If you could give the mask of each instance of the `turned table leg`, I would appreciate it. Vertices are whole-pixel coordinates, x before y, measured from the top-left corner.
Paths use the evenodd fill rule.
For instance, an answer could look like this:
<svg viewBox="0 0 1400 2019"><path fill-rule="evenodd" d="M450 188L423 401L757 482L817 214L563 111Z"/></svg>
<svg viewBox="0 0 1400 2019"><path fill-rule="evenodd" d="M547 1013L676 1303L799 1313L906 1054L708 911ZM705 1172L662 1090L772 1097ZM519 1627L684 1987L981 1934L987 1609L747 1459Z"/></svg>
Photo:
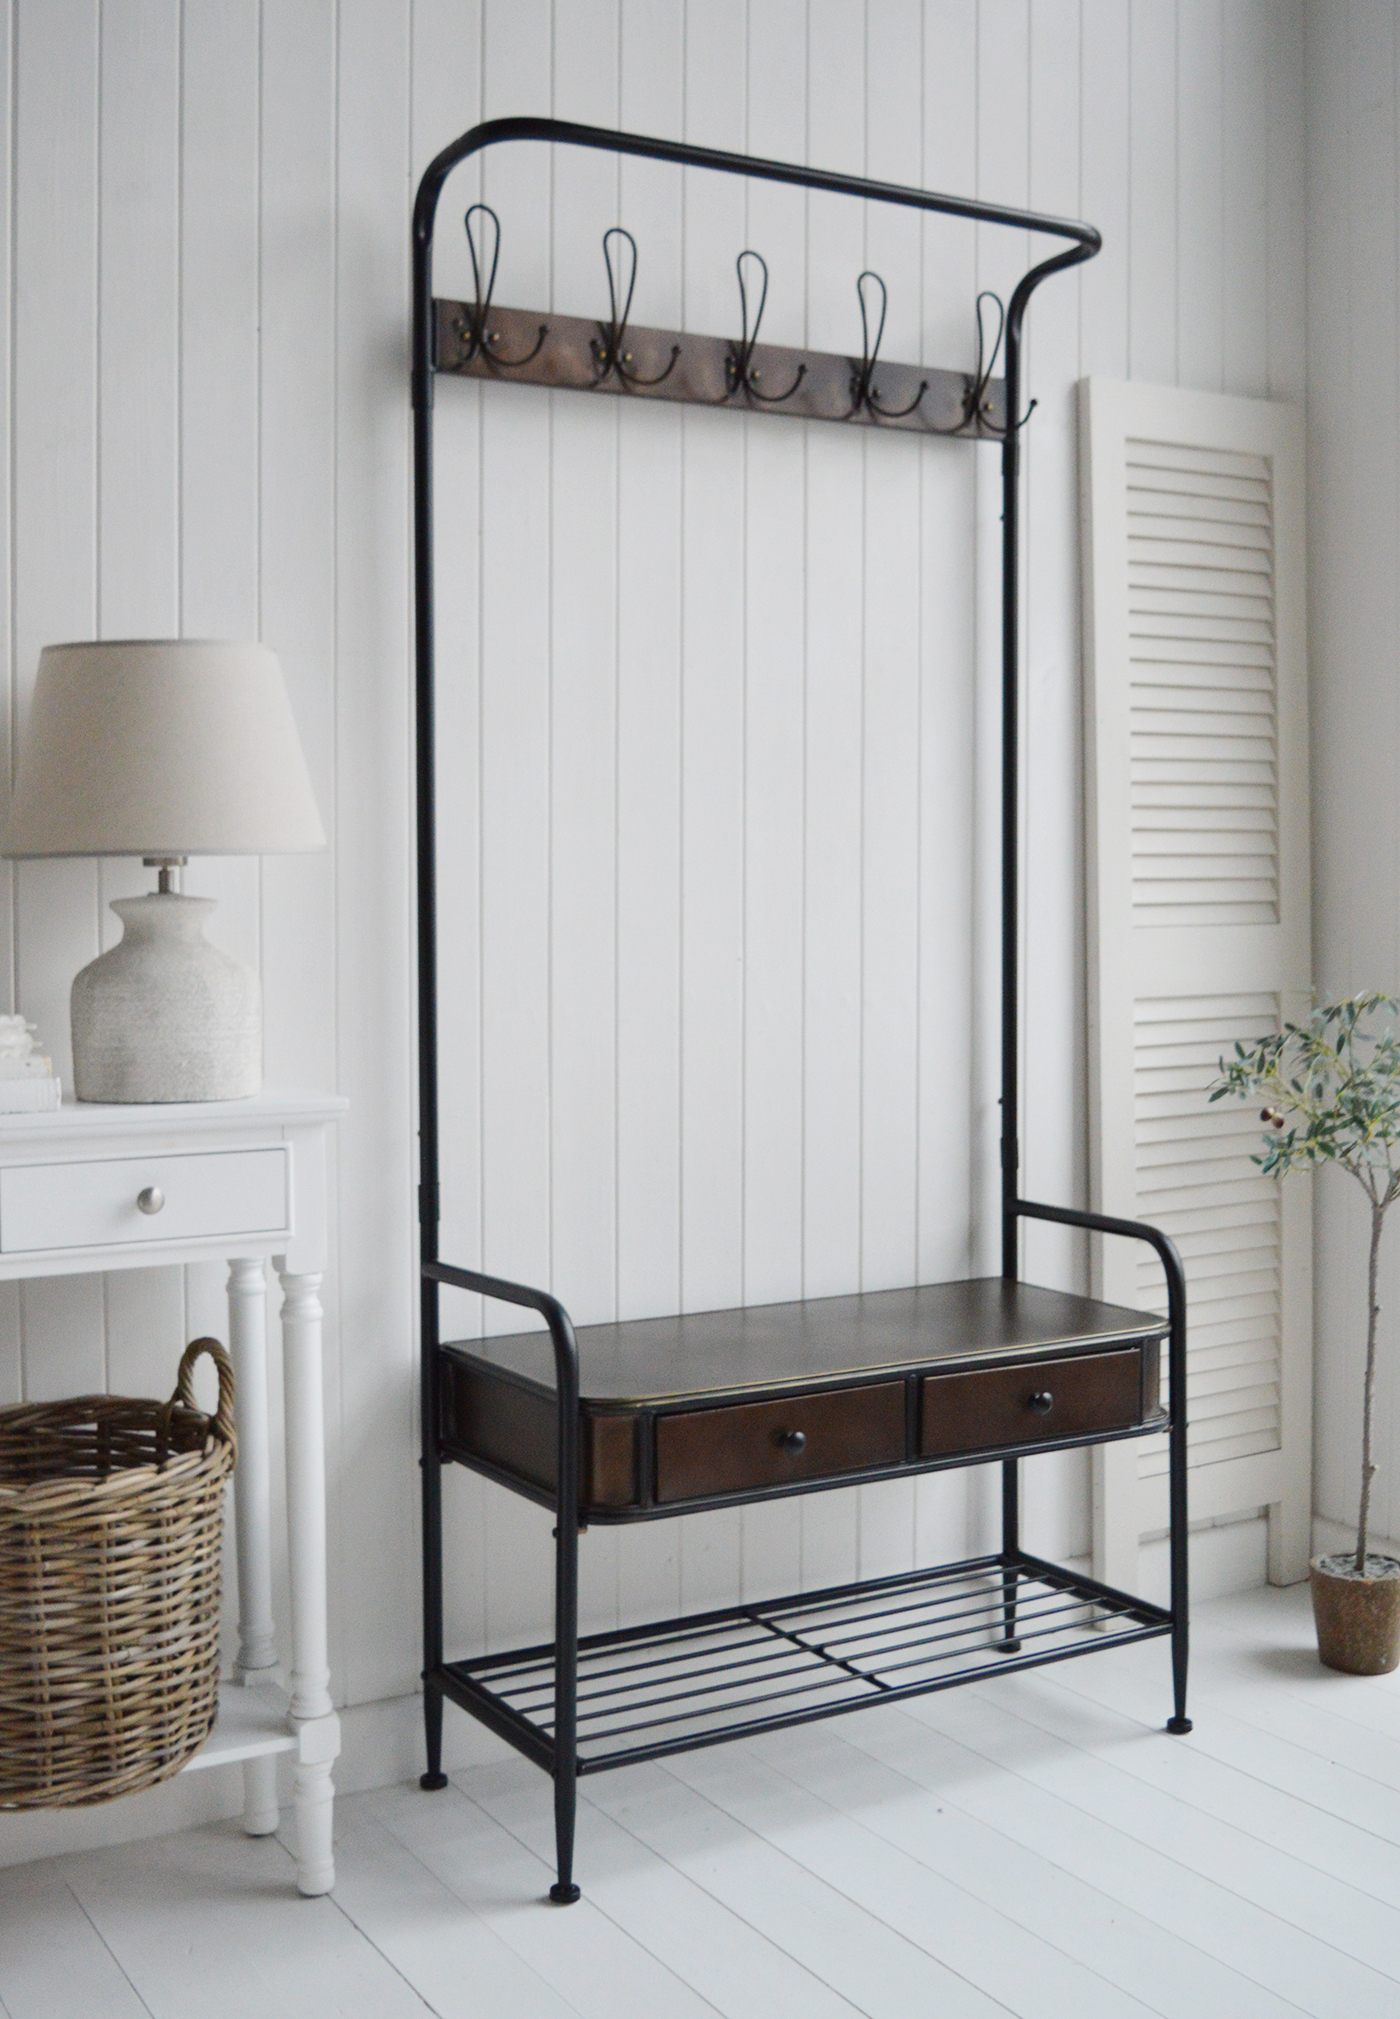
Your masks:
<svg viewBox="0 0 1400 2019"><path fill-rule="evenodd" d="M235 1664L235 1679L246 1686L273 1677L277 1662L271 1594L270 1492L265 1270L262 1258L236 1258L229 1263L228 1296L230 1353L235 1372L238 1455L234 1491L238 1594L239 1649ZM275 1755L263 1755L244 1762L244 1825L249 1836L272 1834L278 1826Z"/></svg>
<svg viewBox="0 0 1400 2019"><path fill-rule="evenodd" d="M339 1725L329 1693L327 1622L326 1541L320 1274L289 1274L280 1263L284 1360L292 1661L290 1714L300 1740L294 1768L299 1890L306 1895L324 1894L335 1884L332 1845L333 1796L332 1765L339 1749Z"/></svg>

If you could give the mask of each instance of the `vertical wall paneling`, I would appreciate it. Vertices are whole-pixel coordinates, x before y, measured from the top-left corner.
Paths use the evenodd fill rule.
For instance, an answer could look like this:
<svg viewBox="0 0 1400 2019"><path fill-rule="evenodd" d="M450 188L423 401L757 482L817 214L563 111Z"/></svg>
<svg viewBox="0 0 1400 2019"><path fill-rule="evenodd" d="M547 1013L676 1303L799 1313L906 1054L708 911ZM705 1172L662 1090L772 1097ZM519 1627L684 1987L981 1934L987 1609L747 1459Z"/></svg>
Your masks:
<svg viewBox="0 0 1400 2019"><path fill-rule="evenodd" d="M621 405L617 446L616 1047L616 1260L618 1316L681 1308L682 657L684 415L681 409ZM623 0L620 15L619 117L628 129L680 137L685 131L685 9L682 0ZM684 205L682 173L667 165L630 161L619 164L619 211L643 251L646 318L661 327L680 327L684 316ZM618 1588L634 1616L664 1616L679 1603L682 1523L657 1522L617 1533ZM702 1540L690 1537L692 1574Z"/></svg>
<svg viewBox="0 0 1400 2019"><path fill-rule="evenodd" d="M334 672L336 652L335 460L336 12L333 0L314 0L306 8L262 11L259 30L258 287L258 629L280 658L333 853L327 856L269 857L256 866L264 1028L264 1072L276 1083L327 1084L337 1079L333 875L335 816ZM328 1464L338 1493L339 1411L328 1412ZM280 1342L274 1322L269 1357L274 1396L280 1386ZM339 1605L332 1629L333 1658L341 1656ZM280 1600L281 1567L274 1563L274 1600ZM331 1589L339 1588L340 1564L332 1558ZM222 1286L208 1281L204 1293L212 1299Z"/></svg>
<svg viewBox="0 0 1400 2019"><path fill-rule="evenodd" d="M1396 818L1400 740L1396 589L1400 510L1396 479L1397 315L1396 244L1400 226L1400 115L1395 82L1400 53L1393 9L1359 1L1337 11L1306 8L1309 567L1314 688L1313 735L1317 907L1315 976L1331 997L1371 988L1400 989L1400 909L1396 902L1400 831ZM1316 1511L1348 1529L1355 1523L1359 1493L1361 1390L1365 1329L1366 1207L1341 1175L1326 1173L1317 1186L1317 1360ZM1400 1532L1400 1382L1395 1354L1399 1256L1391 1232L1383 1246L1377 1422L1381 1442L1372 1505L1375 1530L1394 1539Z"/></svg>
<svg viewBox="0 0 1400 2019"><path fill-rule="evenodd" d="M1078 306L1073 288L1050 283L1035 298L1027 356L1027 394L1038 402L1025 439L1026 477L1026 790L1023 1187L1029 1197L1083 1203L1087 1196L1087 1148L1082 1107L1063 1101L1059 1089L1085 1079L1082 797L1076 515L1078 461L1074 402L1068 384L1078 359ZM1081 215L1078 127L1080 0L1054 0L1031 9L1029 202L1033 208L1061 215ZM1088 1462L1082 1454L1030 1461L1024 1468L1024 1522L1037 1547L1059 1556L1086 1550L1089 1538ZM1024 1268L1033 1281L1068 1288L1087 1288L1087 1244L1074 1232L1029 1223L1024 1234Z"/></svg>
<svg viewBox="0 0 1400 2019"><path fill-rule="evenodd" d="M862 1092L861 1287L872 1290L912 1280L917 1262L918 963L921 574L920 461L924 445L873 430L865 435L862 780ZM921 177L921 9L913 0L871 0L866 19L866 173L876 179L911 183ZM873 205L866 218L866 263L886 280L889 296L884 342L890 357L914 357L920 344L921 232L916 215ZM905 1481L864 1487L860 1492L860 1569L864 1575L912 1568L914 1483Z"/></svg>
<svg viewBox="0 0 1400 2019"><path fill-rule="evenodd" d="M620 404L617 455L617 810L616 1258L619 1317L679 1307L681 1291L680 1206L680 1064L682 413ZM620 14L620 122L630 130L679 135L684 123L684 10L680 0L625 0ZM644 282L648 313L660 327L679 327L683 309L683 177L668 165L626 160L620 164L620 210L645 256ZM584 247L595 260L589 300L595 299L603 277L592 230Z"/></svg>
<svg viewBox="0 0 1400 2019"><path fill-rule="evenodd" d="M503 387L482 396L481 681L482 1202L484 1266L495 1273L535 1283L550 1283L550 738L550 494L551 402ZM551 283L551 167L548 150L532 144L496 149L482 165L482 191L502 216L501 300L549 303ZM549 1599L551 1556L548 1515L495 1488L486 1490L486 1627L493 1645L530 1631ZM551 10L544 0L485 12L481 106L485 117L550 109L552 84ZM486 1307L487 1330L515 1331L521 1316L508 1306ZM540 1335L541 1370L551 1367L548 1342Z"/></svg>
<svg viewBox="0 0 1400 2019"><path fill-rule="evenodd" d="M586 401L551 395L552 590L550 751L551 1251L554 1278L579 1323L616 1314L617 922L617 763L618 469L619 401ZM610 156L560 148L554 155L552 207L554 303L567 314L596 306L604 283L599 237L617 217L618 163ZM610 0L556 10L553 108L557 116L606 127L618 124L618 9ZM586 1628L609 1628L617 1622L617 1530L604 1528L582 1538L580 1612Z"/></svg>
<svg viewBox="0 0 1400 2019"><path fill-rule="evenodd" d="M699 1309L736 1305L744 1299L744 1167L745 635L746 423L727 415L687 407L683 412L682 532L681 1179L682 1308ZM686 7L684 137L737 152L745 148L747 76L745 0L716 0L704 8ZM734 325L733 259L746 242L747 188L735 178L689 171L684 174L684 315L686 327L723 332ZM677 1539L685 1606L717 1603L716 1593L742 1580L742 1516L729 1509L682 1526Z"/></svg>
<svg viewBox="0 0 1400 2019"><path fill-rule="evenodd" d="M1133 378L1165 384L1176 384L1178 362L1176 229L1178 178L1176 85L1178 24L1176 0L1129 0L1130 87L1129 184L1130 215L1129 368Z"/></svg>
<svg viewBox="0 0 1400 2019"><path fill-rule="evenodd" d="M1130 223L1129 207L1130 85L1129 34L1131 9L1120 0L1081 0L1079 133L1082 213L1101 230L1103 250L1087 265L1076 269L1080 306L1080 371L1122 377L1129 373L1128 334Z"/></svg>
<svg viewBox="0 0 1400 2019"><path fill-rule="evenodd" d="M257 0L187 0L179 17L178 168L178 355L172 362L178 433L176 566L178 603L170 629L181 636L256 639L262 634L259 594L260 531L259 332L260 156L260 27ZM260 861L255 857L194 858L185 873L185 888L218 902L208 930L214 941L257 970L261 963ZM168 1316L189 1336L227 1336L226 1269L203 1264L185 1269L179 1306L171 1289L151 1278L152 1294L168 1298ZM112 1360L126 1280L114 1271L107 1283ZM274 1434L281 1434L281 1381L271 1378L269 1404ZM282 1533L280 1472L274 1467L274 1536ZM147 111L137 79L126 117ZM104 573L112 576L109 596L121 593L104 544ZM281 1343L274 1325L271 1341L274 1374ZM107 403L120 405L119 384ZM139 634L150 624L133 616Z"/></svg>
<svg viewBox="0 0 1400 2019"><path fill-rule="evenodd" d="M612 1317L616 1307L616 1017L617 477L619 402L551 397L550 908L551 1261L556 1283L569 1285L570 1308L579 1323ZM618 162L607 155L561 148L552 163L553 302L566 313L585 312L599 302L604 279L599 239L616 215ZM559 11L555 24L555 111L558 117L604 126L617 124L617 6L591 3Z"/></svg>
<svg viewBox="0 0 1400 2019"><path fill-rule="evenodd" d="M105 637L168 635L178 620L180 174L180 11L176 0L104 0L101 17L98 424L98 626ZM137 865L138 888L149 880Z"/></svg>
<svg viewBox="0 0 1400 2019"><path fill-rule="evenodd" d="M13 566L13 346L14 194L0 209L0 454L9 479L0 487L0 663L7 669L0 718L0 783L7 803L14 749L13 708L15 692ZM20 1401L23 1391L19 1288L12 1284L0 1291L0 1406ZM13 0L0 9L0 160L14 163L13 127L15 25ZM0 903L4 908L5 927L0 930L0 1000L16 1008L14 980L14 864L0 862Z"/></svg>
<svg viewBox="0 0 1400 2019"><path fill-rule="evenodd" d="M260 96L260 24L256 0L188 0L181 15L179 323L178 630L185 636L255 638L262 636L259 595L260 463L259 396ZM185 888L218 900L209 931L216 942L256 969L261 961L260 863L255 857L193 860L185 874Z"/></svg>
<svg viewBox="0 0 1400 2019"><path fill-rule="evenodd" d="M682 764L682 1303L689 1310L742 1302L744 1278L743 1054L744 958L744 607L746 426L725 415L687 407L683 417L682 641L684 734ZM686 12L685 137L740 152L744 145L746 80L744 0L716 0ZM685 172L684 309L687 327L721 331L733 325L733 258L744 242L747 191L735 178Z"/></svg>
<svg viewBox="0 0 1400 2019"><path fill-rule="evenodd" d="M441 769L438 812L440 1038L439 1069L441 1112L452 1120L439 1137L442 1196L441 1253L466 1265L481 1265L481 1167L479 669L482 387L446 379L436 388L435 447L439 467L454 473L436 492L437 705ZM431 158L480 117L481 8L454 0L414 0L412 12L412 158L404 206ZM452 1653L482 1647L485 1633L484 1482L464 1468L448 1467L443 1472L444 1522L451 1544L445 1551L445 1642ZM472 288L461 217L480 189L480 166L475 160L450 177L442 196L435 256L435 288L446 297L464 298ZM480 1332L480 1301L444 1292L441 1312L446 1337ZM413 1424L409 1446L416 1447L417 1383L410 1372L400 1401ZM406 1546L413 1551L417 1533L411 1520ZM412 1258L417 1254L417 1225L410 1232ZM416 1307L404 1333L413 1338Z"/></svg>
<svg viewBox="0 0 1400 2019"><path fill-rule="evenodd" d="M98 123L98 12L95 0L57 0L55 5L26 12L16 28L16 60L20 72L14 152L14 262L20 280L13 307L12 486L17 506L12 530L15 727L22 738L40 648L47 641L93 636L97 601ZM13 929L16 1005L36 1023L63 1079L71 1086L68 998L72 975L98 952L98 877L93 862L57 860L17 865ZM85 1278L25 1285L22 1296L26 1392L39 1398L100 1387L105 1375L101 1281Z"/></svg>
<svg viewBox="0 0 1400 2019"><path fill-rule="evenodd" d="M863 443L837 430L807 430L805 540L806 608L804 891L805 912L803 1257L805 1294L818 1297L859 1280L861 1153L861 774L851 757L861 749L863 587L852 559L863 550ZM864 160L864 98L848 87L852 77L863 77L864 52L857 13L830 0L809 0L807 33L807 158L815 165L859 173ZM812 192L806 199L807 344L844 351L860 341L854 281L866 262L862 208L853 202Z"/></svg>
<svg viewBox="0 0 1400 2019"><path fill-rule="evenodd" d="M806 444L805 543L803 1145L803 1279L805 1295L819 1297L860 1281L861 1106L861 936L863 583L853 561L864 546L864 447L861 439L835 430L809 429ZM808 0L806 37L807 155L812 164L860 174L865 158L865 93L849 86L865 75L860 13L833 0ZM863 208L852 201L812 193L806 198L806 343L817 348L847 351L860 342L854 281L866 263ZM815 1586L857 1574L857 1493L812 1495L802 1509L803 1580Z"/></svg>
<svg viewBox="0 0 1400 2019"><path fill-rule="evenodd" d="M15 475L14 448L15 335L16 321L14 300L16 191L11 185L0 219L0 361L3 366L3 395L0 399L0 438L8 480L0 493L0 525L3 529L4 564L0 568L0 643L6 672L0 722L4 757L0 777L7 806L16 750L15 711L18 689L14 588ZM15 85L16 20L14 0L8 0L0 14L0 115L1 159L10 164L9 180L13 186L16 156ZM0 863L0 892L3 896L7 929L0 936L0 980L13 1007L15 992L15 865L5 860ZM7 1350L18 1379L18 1333L15 1329Z"/></svg>
<svg viewBox="0 0 1400 2019"><path fill-rule="evenodd" d="M98 308L98 442L97 631L108 638L177 636L180 632L179 423L181 188L179 154L181 133L180 13L173 0L154 6L108 0L101 17ZM118 1392L165 1395L173 1388L184 1320L183 1282L178 1270L115 1272L105 1282L106 1380ZM110 899L149 889L153 879L137 860L118 858L99 863L100 937L104 947L120 940L122 927L109 908Z"/></svg>
<svg viewBox="0 0 1400 2019"><path fill-rule="evenodd" d="M336 817L335 751L336 567L336 364L337 258L339 229L354 233L354 219L338 220L336 208L337 64L336 8L332 0L313 0L294 10L264 10L262 29L260 273L260 613L262 637L280 656L325 826L331 835ZM335 1078L335 846L329 852L264 858L260 880L265 1073L273 1084L322 1085Z"/></svg>
<svg viewBox="0 0 1400 2019"><path fill-rule="evenodd" d="M804 674L805 455L809 431L760 412L745 421L744 684L744 1297L751 1303L802 1295L803 1176ZM800 161L806 152L805 0L778 0L749 12L746 152ZM763 331L766 340L801 346L805 316L805 193L755 181L747 187L745 245L755 247L769 263L770 291ZM742 1588L746 1596L796 1588L801 1574L802 1504L792 1499L744 1511ZM738 312L737 284L731 296L731 318Z"/></svg>
<svg viewBox="0 0 1400 2019"><path fill-rule="evenodd" d="M195 862L189 886L218 897L213 936L263 972L268 1079L341 1087L352 1100L336 1163L339 1258L327 1283L336 1689L349 1704L409 1691L417 1665L409 535L405 288L410 195L429 158L481 115L553 112L1089 216L1105 233L1102 258L1040 294L1029 319L1025 547L1027 1186L1071 1199L1083 1188L1081 825L1069 391L1082 372L1302 394L1303 40L1309 41L1315 540L1314 628L1326 643L1319 869L1325 919L1320 967L1332 988L1394 978L1394 853L1367 811L1394 800L1394 694L1370 672L1394 652L1394 26L1380 9L1310 10L1288 0L354 0L44 0L16 20L5 275L11 712L20 729L41 643L126 630L263 637L281 654L333 846L324 856ZM443 1251L551 1285L584 1321L996 1268L1000 499L997 449L449 380L437 387ZM735 254L752 244L771 266L766 336L856 355L862 266L890 284L887 355L971 365L976 287L1008 288L1028 247L1008 235L661 167L515 145L460 170L443 194L438 292L471 291L461 213L481 193L502 215L499 300L592 316L606 301L599 236L615 218L639 240L638 320L728 334L738 326ZM584 1539L586 1607L597 1624L956 1551L994 1535L995 1480L946 1474L896 1494L856 1491ZM0 1295L0 1394L164 1383L161 1363L184 1329L224 1329L221 1269L31 1286ZM548 1630L549 1516L453 1470L446 1479L449 1636L462 1651ZM104 899L146 880L133 863L3 869L16 998L67 1066L70 978L116 930ZM1030 1471L1027 1532L1043 1547L1083 1547L1084 1461ZM1322 1494L1329 1513L1352 1500L1346 1368L1324 1400ZM1324 1308L1350 1323L1346 1202L1321 1188ZM1027 1237L1032 1273L1074 1283L1084 1257L1066 1235ZM448 1331L516 1328L516 1315L446 1297Z"/></svg>
<svg viewBox="0 0 1400 2019"><path fill-rule="evenodd" d="M1177 93L1178 229L1176 241L1178 320L1177 345L1178 383L1186 388L1220 392L1224 382L1225 211L1230 200L1223 176L1225 0L1179 0L1176 60Z"/></svg>
<svg viewBox="0 0 1400 2019"><path fill-rule="evenodd" d="M744 791L744 1296L761 1303L800 1294L802 1285L802 1054L804 654L805 451L809 432L759 412L743 424L746 451L744 584L745 746ZM750 11L746 151L784 159L802 159L806 148L805 67L794 60L805 47L806 11L800 0L778 0ZM777 343L802 345L805 316L805 197L802 191L757 182L747 186L744 242L765 256L771 277L763 337ZM730 292L730 318L738 315L737 285Z"/></svg>
<svg viewBox="0 0 1400 2019"><path fill-rule="evenodd" d="M1268 396L1303 402L1306 394L1305 109L1304 29L1302 0L1284 0L1288 18L1266 37L1264 60L1268 101L1265 132L1267 164L1267 328L1269 365Z"/></svg>
<svg viewBox="0 0 1400 2019"><path fill-rule="evenodd" d="M325 902L338 976L332 1059L350 1103L333 1168L342 1236L337 1271L322 1293L334 1326L359 1343L331 1372L328 1403L339 1401L340 1466L331 1513L341 1552L338 1562L341 1669L357 1700L370 1700L412 1689L419 1666L414 1641L416 1481L401 1456L416 1388L412 1325L402 1319L415 1300L412 1144L401 1122L411 1097L410 1048L411 870L407 815L411 800L409 637L409 415L402 394L402 306L408 289L408 248L403 223L408 191L410 81L407 0L337 0L337 51L334 423L335 656L333 678L317 707L333 709L336 764L322 809L334 828L334 903ZM362 1581L354 1568L372 1554L392 1582L386 1632L384 1587ZM396 1375L396 1438L383 1436L386 1372ZM267 878L269 967L279 941L271 865ZM374 1251L386 1232L393 1264Z"/></svg>
<svg viewBox="0 0 1400 2019"><path fill-rule="evenodd" d="M974 941L970 1000L973 1034L971 1184L974 1215L974 1267L981 1273L1001 1268L1000 1199L1002 769L1001 468L999 451L987 448L977 454L974 746ZM1018 205L1027 203L1030 153L1029 42L1030 8L1026 0L990 0L979 8L977 76L977 192L983 199ZM1032 240L1003 229L979 228L977 235L977 289L994 291L1005 304L1032 255ZM983 1467L968 1475L969 1544L975 1548L1000 1547L1000 1470ZM1025 769L1026 543L1021 541L1021 699L1022 777ZM1019 921L1023 986L1026 915L1023 902ZM1026 849L1022 787L1021 871L1023 893ZM1022 1048L1021 1083L1024 1098L1027 1059ZM1027 334L1034 343L1035 309L1031 309ZM1026 523L1024 479L1022 525Z"/></svg>
<svg viewBox="0 0 1400 2019"><path fill-rule="evenodd" d="M1224 209L1224 264L1228 282L1222 305L1226 390L1261 397L1269 391L1268 288L1269 149L1266 122L1269 102L1267 46L1279 24L1274 0L1232 0L1225 10L1223 39L1225 122L1222 170L1226 199Z"/></svg>
<svg viewBox="0 0 1400 2019"><path fill-rule="evenodd" d="M972 746L974 607L969 591L974 569L979 466L996 458L995 449L931 442L921 454L919 790L917 1269L920 1282L956 1279L971 1273L971 1015L973 790L967 753ZM976 188L977 14L952 0L923 10L922 181L929 188L952 191ZM975 359L976 236L953 219L927 215L922 221L922 358L971 367ZM957 1474L931 1474L915 1485L915 1557L923 1563L962 1553L966 1540L966 1484Z"/></svg>

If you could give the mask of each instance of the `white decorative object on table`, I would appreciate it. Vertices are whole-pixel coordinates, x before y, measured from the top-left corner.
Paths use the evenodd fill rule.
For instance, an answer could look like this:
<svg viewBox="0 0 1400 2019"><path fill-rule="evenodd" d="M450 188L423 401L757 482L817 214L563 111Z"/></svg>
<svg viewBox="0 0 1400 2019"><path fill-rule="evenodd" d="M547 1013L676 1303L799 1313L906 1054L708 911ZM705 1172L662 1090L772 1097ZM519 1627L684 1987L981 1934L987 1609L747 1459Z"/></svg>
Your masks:
<svg viewBox="0 0 1400 2019"><path fill-rule="evenodd" d="M347 1106L338 1097L282 1093L239 1103L152 1107L71 1105L52 1115L0 1114L0 1280L228 1259L229 1346L237 1382L238 1460L234 1483L239 1645L233 1684L223 1686L215 1731L186 1770L241 1761L244 1779L244 1826L250 1835L277 1829L276 1757L293 1757L298 1888L307 1895L326 1893L333 1886L332 1767L339 1750L339 1724L330 1695L326 1609L326 1535L320 1286L327 1256L326 1134ZM272 1610L271 1477L265 1313L265 1262L270 1256L281 1280L290 1607L290 1671L283 1689Z"/></svg>
<svg viewBox="0 0 1400 2019"><path fill-rule="evenodd" d="M61 1104L61 1082L53 1075L51 1058L40 1053L35 1041L36 1027L20 1015L0 1015L0 1113L41 1112L56 1110Z"/></svg>
<svg viewBox="0 0 1400 2019"><path fill-rule="evenodd" d="M122 1103L220 1100L253 1096L261 1080L260 990L257 975L206 941L202 927L215 902L179 892L178 872L190 855L288 852L323 847L325 839L278 661L266 647L208 641L120 641L44 648L3 849L8 856L137 855L160 872L158 892L112 904L125 927L125 938L79 973L71 993L75 1084L78 1100Z"/></svg>
<svg viewBox="0 0 1400 2019"><path fill-rule="evenodd" d="M75 1081L79 1099L124 1102L227 1099L256 1095L261 1083L260 991L257 974L204 938L205 921L216 908L214 900L171 892L115 901L110 908L123 920L124 939L75 977L71 999Z"/></svg>

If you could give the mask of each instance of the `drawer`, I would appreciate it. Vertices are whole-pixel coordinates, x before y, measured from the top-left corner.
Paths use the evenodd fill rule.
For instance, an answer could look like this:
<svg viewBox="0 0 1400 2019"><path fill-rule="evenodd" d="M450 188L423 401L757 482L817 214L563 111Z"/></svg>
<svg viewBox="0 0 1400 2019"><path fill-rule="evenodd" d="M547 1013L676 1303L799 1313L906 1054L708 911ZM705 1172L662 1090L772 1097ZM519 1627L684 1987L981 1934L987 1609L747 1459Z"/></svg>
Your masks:
<svg viewBox="0 0 1400 2019"><path fill-rule="evenodd" d="M902 1462L905 1455L905 1384L895 1381L780 1400L718 1407L658 1416L655 1427L657 1503L662 1505L843 1475Z"/></svg>
<svg viewBox="0 0 1400 2019"><path fill-rule="evenodd" d="M0 1254L131 1245L290 1231L289 1152L283 1145L269 1148L15 1166L0 1170ZM155 1212L143 1211L137 1202L142 1193L160 1195L164 1201Z"/></svg>
<svg viewBox="0 0 1400 2019"><path fill-rule="evenodd" d="M932 1457L1129 1429L1143 1420L1142 1355L1138 1348L927 1377L922 1382L921 1456Z"/></svg>

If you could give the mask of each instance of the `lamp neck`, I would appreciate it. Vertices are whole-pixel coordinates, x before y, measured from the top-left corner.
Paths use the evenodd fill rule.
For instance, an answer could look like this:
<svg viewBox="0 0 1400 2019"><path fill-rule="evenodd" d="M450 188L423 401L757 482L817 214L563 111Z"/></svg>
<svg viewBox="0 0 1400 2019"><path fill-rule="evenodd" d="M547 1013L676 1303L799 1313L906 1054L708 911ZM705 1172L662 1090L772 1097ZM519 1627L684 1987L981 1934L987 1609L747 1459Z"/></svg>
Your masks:
<svg viewBox="0 0 1400 2019"><path fill-rule="evenodd" d="M180 894L181 886L181 871L187 862L187 857L180 855L159 855L143 857L144 866L158 868L158 879L157 894L165 895Z"/></svg>

